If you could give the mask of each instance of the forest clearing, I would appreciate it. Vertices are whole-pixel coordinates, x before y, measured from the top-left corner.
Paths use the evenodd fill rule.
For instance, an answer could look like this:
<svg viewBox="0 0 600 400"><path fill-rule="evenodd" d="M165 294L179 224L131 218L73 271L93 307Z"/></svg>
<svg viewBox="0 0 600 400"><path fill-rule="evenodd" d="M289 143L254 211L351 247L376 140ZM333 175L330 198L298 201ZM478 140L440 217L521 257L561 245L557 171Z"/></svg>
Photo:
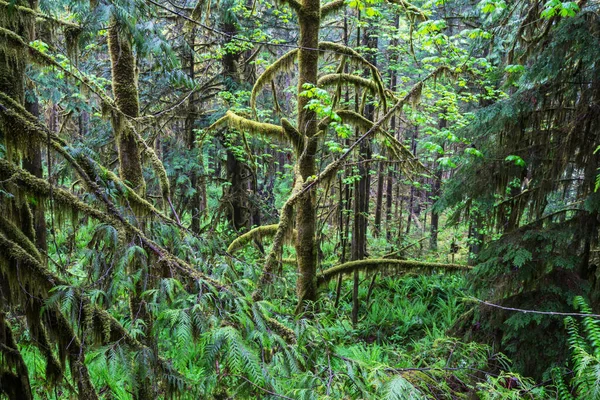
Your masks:
<svg viewBox="0 0 600 400"><path fill-rule="evenodd" d="M424 399L600 399L600 2L596 0L165 0L0 0L0 400L56 399Z"/></svg>

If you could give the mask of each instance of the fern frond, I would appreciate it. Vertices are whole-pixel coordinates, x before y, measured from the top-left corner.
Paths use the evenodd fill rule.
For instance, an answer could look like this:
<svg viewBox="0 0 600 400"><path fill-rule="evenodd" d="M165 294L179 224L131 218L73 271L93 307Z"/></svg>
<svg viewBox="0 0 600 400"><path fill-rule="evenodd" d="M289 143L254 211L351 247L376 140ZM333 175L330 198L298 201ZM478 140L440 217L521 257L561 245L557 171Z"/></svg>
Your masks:
<svg viewBox="0 0 600 400"><path fill-rule="evenodd" d="M386 390L385 399L392 400L420 400L425 398L417 388L416 388L407 380L401 375L397 375L389 381L386 385Z"/></svg>

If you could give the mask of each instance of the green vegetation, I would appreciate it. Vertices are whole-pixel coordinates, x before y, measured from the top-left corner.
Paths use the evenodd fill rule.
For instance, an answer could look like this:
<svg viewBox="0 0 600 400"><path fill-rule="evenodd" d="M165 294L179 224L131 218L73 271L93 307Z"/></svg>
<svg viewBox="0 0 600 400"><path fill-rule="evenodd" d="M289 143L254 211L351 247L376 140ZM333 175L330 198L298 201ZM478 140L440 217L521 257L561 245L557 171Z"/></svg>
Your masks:
<svg viewBox="0 0 600 400"><path fill-rule="evenodd" d="M279 2L228 0L89 0L0 0L0 399L565 399L600 399L600 194L600 4L596 1L333 0L284 0Z"/></svg>

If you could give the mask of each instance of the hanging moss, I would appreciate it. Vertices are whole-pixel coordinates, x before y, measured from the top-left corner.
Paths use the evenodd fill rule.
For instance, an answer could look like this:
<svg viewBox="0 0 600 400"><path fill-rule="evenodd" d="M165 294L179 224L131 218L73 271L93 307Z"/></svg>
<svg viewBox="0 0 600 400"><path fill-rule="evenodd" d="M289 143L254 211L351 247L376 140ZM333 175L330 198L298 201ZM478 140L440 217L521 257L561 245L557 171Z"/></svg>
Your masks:
<svg viewBox="0 0 600 400"><path fill-rule="evenodd" d="M116 19L111 17L108 33L108 45L111 62L112 88L115 105L124 116L117 113L113 113L113 128L118 145L120 177L130 184L139 194L144 195L146 188L143 175L139 147L139 140L134 131L133 127L127 123L127 117L139 118L139 104L136 69L136 63L129 37L125 33Z"/></svg>
<svg viewBox="0 0 600 400"><path fill-rule="evenodd" d="M422 270L433 271L437 270L452 271L464 271L472 269L468 266L455 264L445 264L405 260L387 259L368 259L366 260L361 260L348 262L328 269L319 275L318 280L319 286L325 285L333 279L340 275L349 275L356 271L372 272L384 270L393 271L407 271Z"/></svg>
<svg viewBox="0 0 600 400"><path fill-rule="evenodd" d="M427 15L420 9L414 5L405 0L387 0L391 3L399 5L408 15L413 17L417 21L424 21L428 20Z"/></svg>
<svg viewBox="0 0 600 400"><path fill-rule="evenodd" d="M377 87L377 91L381 101L384 111L387 110L387 99L386 92L384 88L384 83L378 68L357 52L351 48L342 44L324 41L320 42L318 46L320 50L327 50L344 55L358 62L369 69L372 78Z"/></svg>
<svg viewBox="0 0 600 400"><path fill-rule="evenodd" d="M282 123L286 125L286 129L278 125L257 122L249 119L244 118L228 110L225 115L211 125L208 129L213 130L223 126L228 126L243 132L249 132L253 134L281 140L285 138L289 142L296 144L301 140L298 131L287 121Z"/></svg>
<svg viewBox="0 0 600 400"><path fill-rule="evenodd" d="M33 243L19 228L10 221L4 217L5 216L0 215L0 232L4 233L8 239L14 241L27 251L31 255L41 262L42 261L42 257Z"/></svg>
<svg viewBox="0 0 600 400"><path fill-rule="evenodd" d="M256 107L256 98L259 92L275 78L276 74L290 71L293 67L298 57L298 50L294 49L284 55L267 67L265 71L259 76L254 85L251 92L250 106L254 110Z"/></svg>
<svg viewBox="0 0 600 400"><path fill-rule="evenodd" d="M342 73L336 73L334 74L328 74L323 76L319 78L318 82L318 86L325 87L347 83L353 85L357 87L368 89L372 94L377 94L379 89L377 84L372 80L367 79L357 75Z"/></svg>
<svg viewBox="0 0 600 400"><path fill-rule="evenodd" d="M280 336L290 345L296 344L297 341L295 333L293 330L287 327L280 322L273 318L267 318L266 322L267 321L269 328L276 332Z"/></svg>
<svg viewBox="0 0 600 400"><path fill-rule="evenodd" d="M328 3L322 6L320 12L321 16L321 20L329 16L343 8L346 4L347 3L343 0L335 0L333 1Z"/></svg>

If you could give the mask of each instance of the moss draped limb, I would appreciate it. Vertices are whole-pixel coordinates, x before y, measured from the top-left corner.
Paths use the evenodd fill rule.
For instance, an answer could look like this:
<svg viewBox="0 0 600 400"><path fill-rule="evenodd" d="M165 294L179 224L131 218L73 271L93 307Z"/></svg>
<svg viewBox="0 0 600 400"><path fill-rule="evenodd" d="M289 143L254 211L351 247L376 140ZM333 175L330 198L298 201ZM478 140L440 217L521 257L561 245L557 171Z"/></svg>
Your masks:
<svg viewBox="0 0 600 400"><path fill-rule="evenodd" d="M81 29L81 27L77 24L59 19L46 14L28 7L16 4L12 4L15 2L9 2L2 0L0 0L0 7L10 8L11 11L20 13L29 17L33 17L43 19L45 19L64 26L68 28L77 29ZM14 15L9 17L14 18Z"/></svg>
<svg viewBox="0 0 600 400"><path fill-rule="evenodd" d="M342 44L324 41L321 41L318 46L320 50L326 50L334 52L337 54L346 56L360 63L369 69L373 80L376 85L379 96L384 110L387 110L387 97L382 78L378 68L370 62L364 57L353 49Z"/></svg>
<svg viewBox="0 0 600 400"><path fill-rule="evenodd" d="M228 110L226 114L214 123L207 129L212 130L224 126L228 126L244 132L248 132L280 140L284 138L295 146L298 146L302 138L296 129L286 120L282 120L283 127L277 125L266 123L257 122L240 116Z"/></svg>
<svg viewBox="0 0 600 400"><path fill-rule="evenodd" d="M427 15L421 9L405 0L386 0L390 3L398 5L403 8L406 13L415 17L419 21L427 21L428 19Z"/></svg>
<svg viewBox="0 0 600 400"><path fill-rule="evenodd" d="M270 82L275 78L276 74L290 71L298 57L298 50L295 49L285 54L274 62L268 67L265 70L257 79L252 89L251 94L250 105L253 110L256 106L256 98L259 92Z"/></svg>
<svg viewBox="0 0 600 400"><path fill-rule="evenodd" d="M250 241L255 240L261 241L265 237L273 237L276 233L280 224L273 224L271 225L266 225L257 227L242 235L235 239L229 246L227 250L228 253L232 254L247 245Z"/></svg>
<svg viewBox="0 0 600 400"><path fill-rule="evenodd" d="M136 143L140 143L144 147L144 151L150 158L151 164L159 179L162 195L166 198L170 196L170 187L165 168L153 149L146 144L133 123L146 117L142 117L129 115L119 108L111 98L99 87L86 76L71 65L68 69L49 55L41 52L27 43L18 35L7 29L0 27L0 35L7 39L7 43L14 47L27 50L31 59L43 65L53 66L82 83L87 88L99 97L103 105L112 110L116 117L120 120L118 125L131 134Z"/></svg>
<svg viewBox="0 0 600 400"><path fill-rule="evenodd" d="M329 16L337 11L341 9L345 6L345 0L335 0L322 6L320 11L321 13L321 19L323 19Z"/></svg>
<svg viewBox="0 0 600 400"><path fill-rule="evenodd" d="M325 285L330 281L341 274L344 275L350 274L356 271L364 271L368 272L386 269L396 271L433 270L456 271L463 271L471 269L471 267L457 264L448 264L425 262L407 260L385 259L367 259L348 262L331 268L326 270L318 276L318 282L319 286Z"/></svg>

